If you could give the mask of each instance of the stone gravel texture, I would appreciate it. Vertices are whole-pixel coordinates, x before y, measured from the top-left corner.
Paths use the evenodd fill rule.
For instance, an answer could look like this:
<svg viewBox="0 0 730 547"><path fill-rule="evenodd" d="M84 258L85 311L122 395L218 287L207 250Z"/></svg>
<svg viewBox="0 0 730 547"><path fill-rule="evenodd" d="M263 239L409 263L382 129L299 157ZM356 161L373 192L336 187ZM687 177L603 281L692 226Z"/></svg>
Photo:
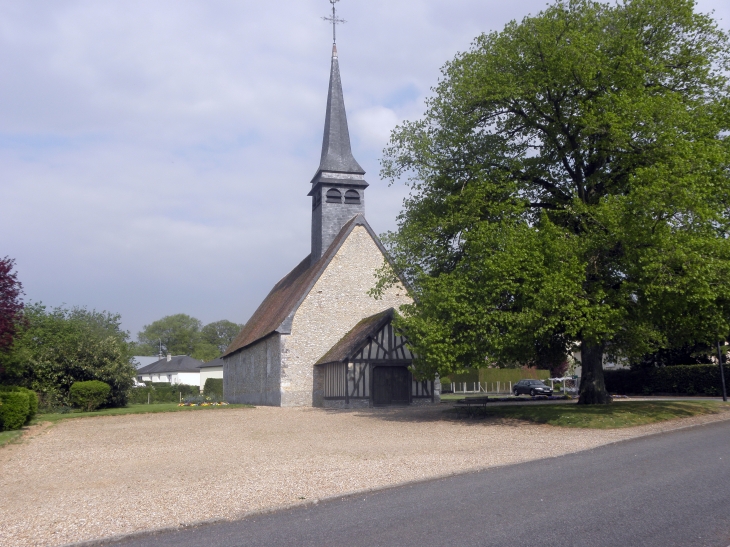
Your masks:
<svg viewBox="0 0 730 547"><path fill-rule="evenodd" d="M444 406L401 409L330 410L307 408L276 408L236 409L74 419L35 428L22 442L0 449L0 546L54 546L146 530L190 524L211 519L234 519L252 511L284 506L342 494L489 467L561 455L625 439L679 427L730 418L730 412L622 430L580 430L496 420L456 420L444 414Z"/></svg>

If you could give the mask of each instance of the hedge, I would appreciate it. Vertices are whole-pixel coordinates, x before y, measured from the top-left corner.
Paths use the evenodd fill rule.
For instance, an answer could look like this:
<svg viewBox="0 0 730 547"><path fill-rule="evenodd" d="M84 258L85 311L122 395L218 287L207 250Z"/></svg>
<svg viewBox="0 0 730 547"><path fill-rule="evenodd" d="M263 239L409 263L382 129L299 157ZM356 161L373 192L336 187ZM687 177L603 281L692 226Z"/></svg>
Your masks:
<svg viewBox="0 0 730 547"><path fill-rule="evenodd" d="M111 392L111 386L104 382L95 380L90 381L76 382L72 384L69 391L69 395L72 403L76 406L81 408L86 411L91 411L95 410L104 404L108 399Z"/></svg>
<svg viewBox="0 0 730 547"><path fill-rule="evenodd" d="M203 392L205 396L222 400L223 396L223 378L208 378L205 382Z"/></svg>
<svg viewBox="0 0 730 547"><path fill-rule="evenodd" d="M29 398L29 413L25 423L29 423L31 419L34 418L37 413L39 405L39 399L37 393L32 390L19 386L0 386L0 392L19 392L26 393Z"/></svg>
<svg viewBox="0 0 730 547"><path fill-rule="evenodd" d="M717 396L721 394L721 382L719 365L675 365L671 366L634 370L625 369L612 371L604 371L606 387L610 393L621 394L649 394L656 393ZM725 366L725 378L726 386L730 391L730 367Z"/></svg>
<svg viewBox="0 0 730 547"><path fill-rule="evenodd" d="M454 374L441 378L442 385L448 384L452 382L465 382L468 384L478 382L486 383L497 382L506 383L510 382L515 383L523 379L540 379L542 380L550 378L550 371L531 368L484 368L482 369L472 369L466 372L459 374Z"/></svg>
<svg viewBox="0 0 730 547"><path fill-rule="evenodd" d="M16 430L21 428L29 418L30 412L30 405L28 393L20 391L2 391L0 394L0 430Z"/></svg>
<svg viewBox="0 0 730 547"><path fill-rule="evenodd" d="M137 404L147 404L149 395L149 403L174 403L179 402L181 397L195 396L200 395L200 390L198 386L194 386L182 384L155 383L152 386L132 388L129 392L129 402Z"/></svg>

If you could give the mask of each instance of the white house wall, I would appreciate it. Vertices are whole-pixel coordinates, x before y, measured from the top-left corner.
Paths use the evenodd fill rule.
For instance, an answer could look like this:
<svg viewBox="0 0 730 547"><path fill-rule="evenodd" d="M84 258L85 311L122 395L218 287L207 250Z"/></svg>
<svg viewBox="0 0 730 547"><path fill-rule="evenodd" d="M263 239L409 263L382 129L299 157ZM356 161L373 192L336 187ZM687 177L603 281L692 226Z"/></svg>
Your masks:
<svg viewBox="0 0 730 547"><path fill-rule="evenodd" d="M281 393L280 398L282 406L309 406L321 404L323 393L323 380L318 367L313 366L325 353L361 320L392 307L397 308L412 301L400 283L388 289L381 299L375 299L367 294L375 285L377 271L384 265L384 256L364 226L356 226L345 241L296 311L293 319L291 334L281 336L282 363L281 368ZM315 379L315 367L318 373Z"/></svg>
<svg viewBox="0 0 730 547"><path fill-rule="evenodd" d="M202 368L200 374L200 390L203 391L205 383L208 378L223 379L223 365L218 367L212 367Z"/></svg>

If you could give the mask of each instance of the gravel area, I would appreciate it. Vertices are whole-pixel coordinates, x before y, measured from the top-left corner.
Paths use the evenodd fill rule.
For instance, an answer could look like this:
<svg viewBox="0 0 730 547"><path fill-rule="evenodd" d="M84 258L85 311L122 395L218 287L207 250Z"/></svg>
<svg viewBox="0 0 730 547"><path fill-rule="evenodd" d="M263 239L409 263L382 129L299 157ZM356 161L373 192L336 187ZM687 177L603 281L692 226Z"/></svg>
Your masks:
<svg viewBox="0 0 730 547"><path fill-rule="evenodd" d="M19 444L0 449L0 546L51 546L219 518L232 519L254 511L363 490L483 468L561 455L632 437L689 425L730 418L730 413L621 430L600 431L559 428L506 421L470 420L455 421L443 414L443 406L402 409L342 411L302 408L276 408L236 409L74 419L35 429Z"/></svg>

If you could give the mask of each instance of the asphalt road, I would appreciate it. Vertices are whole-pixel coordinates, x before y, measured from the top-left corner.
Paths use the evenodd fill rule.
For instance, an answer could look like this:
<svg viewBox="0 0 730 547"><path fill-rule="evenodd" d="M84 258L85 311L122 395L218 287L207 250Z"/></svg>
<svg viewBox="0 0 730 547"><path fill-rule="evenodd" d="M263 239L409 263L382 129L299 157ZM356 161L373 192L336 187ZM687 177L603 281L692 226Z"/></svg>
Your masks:
<svg viewBox="0 0 730 547"><path fill-rule="evenodd" d="M730 547L730 420L619 443L571 455L520 464L380 491L240 520L142 536L102 544L129 547L266 547L276 546L309 547L346 546L350 547L473 546L554 546Z"/></svg>

